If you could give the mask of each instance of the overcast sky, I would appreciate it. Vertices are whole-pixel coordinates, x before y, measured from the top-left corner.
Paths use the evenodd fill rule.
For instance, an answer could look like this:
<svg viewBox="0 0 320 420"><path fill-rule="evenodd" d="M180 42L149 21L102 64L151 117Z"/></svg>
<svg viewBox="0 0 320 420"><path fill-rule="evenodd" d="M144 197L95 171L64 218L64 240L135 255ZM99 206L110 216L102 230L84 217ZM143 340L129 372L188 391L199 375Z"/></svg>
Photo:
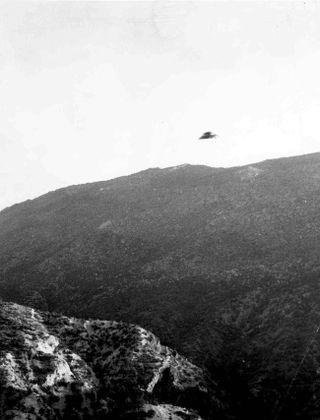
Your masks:
<svg viewBox="0 0 320 420"><path fill-rule="evenodd" d="M42 1L2 1L0 9L0 208L63 186L107 179L152 167L164 167L188 163L215 166L232 166L259 161L264 159L320 151L320 4L318 0L265 2L257 1L168 2ZM203 131L213 131L220 136L214 141L197 141Z"/></svg>

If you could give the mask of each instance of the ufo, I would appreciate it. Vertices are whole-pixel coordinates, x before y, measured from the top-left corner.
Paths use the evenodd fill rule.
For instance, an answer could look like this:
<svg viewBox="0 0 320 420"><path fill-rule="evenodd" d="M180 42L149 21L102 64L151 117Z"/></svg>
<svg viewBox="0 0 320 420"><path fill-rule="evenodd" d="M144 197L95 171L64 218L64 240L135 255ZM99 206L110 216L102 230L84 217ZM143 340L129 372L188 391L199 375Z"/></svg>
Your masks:
<svg viewBox="0 0 320 420"><path fill-rule="evenodd" d="M216 138L217 136L217 134L213 134L212 132L204 132L200 138L199 139L199 140L208 139Z"/></svg>

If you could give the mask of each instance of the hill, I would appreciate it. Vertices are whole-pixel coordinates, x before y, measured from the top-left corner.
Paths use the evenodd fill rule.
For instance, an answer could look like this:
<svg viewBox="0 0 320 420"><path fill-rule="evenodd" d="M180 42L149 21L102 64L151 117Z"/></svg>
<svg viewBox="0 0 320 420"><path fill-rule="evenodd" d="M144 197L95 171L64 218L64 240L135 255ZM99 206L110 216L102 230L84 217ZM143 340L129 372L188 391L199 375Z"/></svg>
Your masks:
<svg viewBox="0 0 320 420"><path fill-rule="evenodd" d="M0 214L0 293L6 299L44 309L59 311L72 316L103 318L138 323L158 334L163 342L210 369L231 405L229 417L264 418L310 418L319 412L320 390L319 376L320 366L317 329L320 320L319 303L320 195L320 153L304 156L266 161L246 166L225 169L186 165L164 169L152 169L114 180L65 188L3 210Z"/></svg>
<svg viewBox="0 0 320 420"><path fill-rule="evenodd" d="M0 409L1 419L42 419L46 420L63 419L86 419L157 419L157 413L162 413L162 419L201 420L199 416L192 410L174 405L178 402L185 407L196 407L203 412L211 406L204 372L170 349L161 345L158 339L151 333L137 326L109 321L84 320L64 317L13 304L1 302L0 307L0 390L1 394Z"/></svg>

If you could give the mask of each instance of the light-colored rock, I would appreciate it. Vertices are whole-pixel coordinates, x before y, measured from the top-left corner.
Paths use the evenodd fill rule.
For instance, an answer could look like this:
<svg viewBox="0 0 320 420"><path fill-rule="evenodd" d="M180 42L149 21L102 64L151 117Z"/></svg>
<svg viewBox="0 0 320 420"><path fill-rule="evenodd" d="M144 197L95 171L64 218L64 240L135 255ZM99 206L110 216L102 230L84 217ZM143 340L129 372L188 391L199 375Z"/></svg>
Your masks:
<svg viewBox="0 0 320 420"><path fill-rule="evenodd" d="M21 305L0 302L0 418L6 420L21 419L36 420L79 419L92 419L116 415L119 411L134 410L138 413L142 405L151 403L154 411L153 419L200 419L187 409L164 404L156 405L157 397L163 401L170 392L170 404L173 397L188 404L188 398L184 398L184 393L193 391L206 397L207 391L201 370L169 348L161 345L158 339L151 333L138 326L116 322L75 319L38 311ZM185 417L178 417L178 412L183 413Z"/></svg>

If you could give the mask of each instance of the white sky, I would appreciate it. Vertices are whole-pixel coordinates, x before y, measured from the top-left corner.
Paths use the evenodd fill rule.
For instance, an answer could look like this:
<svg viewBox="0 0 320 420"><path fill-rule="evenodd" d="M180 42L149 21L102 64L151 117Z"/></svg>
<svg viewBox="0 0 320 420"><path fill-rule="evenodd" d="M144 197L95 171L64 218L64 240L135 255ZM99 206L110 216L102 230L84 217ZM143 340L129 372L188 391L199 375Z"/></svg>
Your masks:
<svg viewBox="0 0 320 420"><path fill-rule="evenodd" d="M169 2L41 1L6 1L0 0L0 208L63 186L107 179L152 167L163 167L188 163L215 166L232 166L276 157L320 151L320 0L263 2L259 1ZM201 142L196 140L205 130L220 134L216 141Z"/></svg>

